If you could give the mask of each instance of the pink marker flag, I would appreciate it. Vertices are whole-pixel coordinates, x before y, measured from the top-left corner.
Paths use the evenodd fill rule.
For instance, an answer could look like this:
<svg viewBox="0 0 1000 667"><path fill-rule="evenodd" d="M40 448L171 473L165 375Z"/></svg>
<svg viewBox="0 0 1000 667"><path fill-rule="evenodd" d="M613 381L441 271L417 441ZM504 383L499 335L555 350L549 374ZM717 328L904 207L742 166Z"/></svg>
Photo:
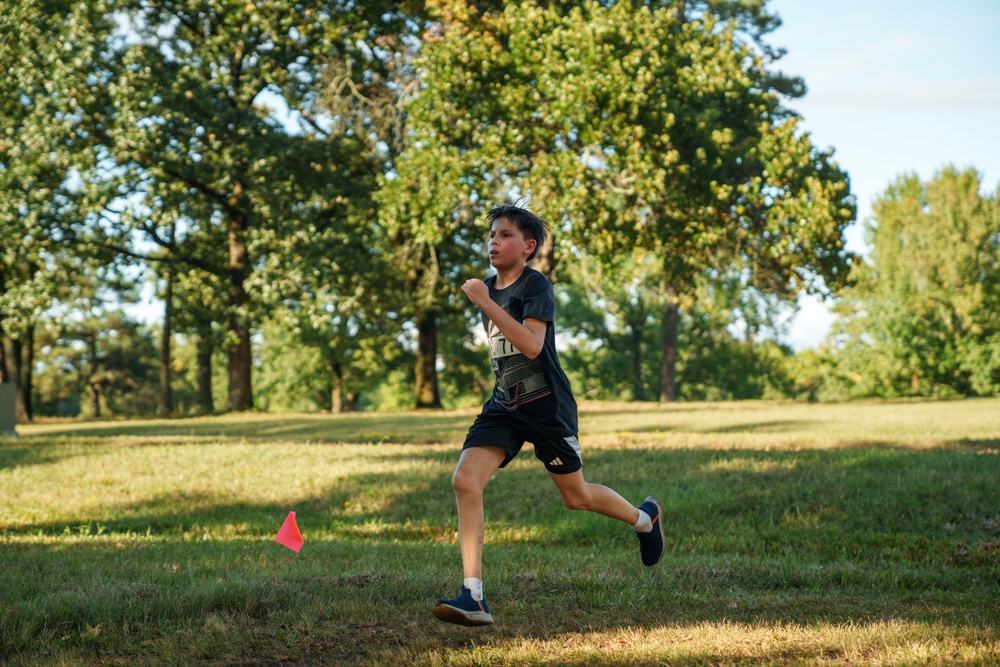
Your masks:
<svg viewBox="0 0 1000 667"><path fill-rule="evenodd" d="M279 543L298 553L303 546L304 542L295 520L295 511L289 513L274 539Z"/></svg>

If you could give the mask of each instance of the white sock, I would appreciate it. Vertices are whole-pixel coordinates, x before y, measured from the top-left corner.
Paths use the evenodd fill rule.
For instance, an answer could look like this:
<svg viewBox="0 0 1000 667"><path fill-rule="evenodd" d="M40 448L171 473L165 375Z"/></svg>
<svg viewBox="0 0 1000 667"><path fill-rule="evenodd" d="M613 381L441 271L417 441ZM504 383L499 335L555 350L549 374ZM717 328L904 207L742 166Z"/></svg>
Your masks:
<svg viewBox="0 0 1000 667"><path fill-rule="evenodd" d="M639 518L633 526L632 526L637 533L647 533L651 531L653 527L651 517L646 512L641 509L638 509Z"/></svg>
<svg viewBox="0 0 1000 667"><path fill-rule="evenodd" d="M463 583L466 588L470 590L474 600L479 601L483 600L483 583L482 579L470 577L464 579Z"/></svg>

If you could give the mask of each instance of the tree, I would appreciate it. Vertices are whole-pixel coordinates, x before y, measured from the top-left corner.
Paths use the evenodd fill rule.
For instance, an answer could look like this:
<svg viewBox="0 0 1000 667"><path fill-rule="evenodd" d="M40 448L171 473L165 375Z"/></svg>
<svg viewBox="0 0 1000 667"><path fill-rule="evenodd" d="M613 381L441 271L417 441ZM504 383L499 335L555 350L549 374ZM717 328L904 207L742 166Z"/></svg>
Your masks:
<svg viewBox="0 0 1000 667"><path fill-rule="evenodd" d="M916 175L900 176L873 204L873 219L866 223L867 240L873 249L867 261L854 266L855 284L845 291L844 363L867 393L898 395L991 395L1000 392L1000 205L997 195L981 195L981 178L972 168L961 172L949 165L924 184Z"/></svg>
<svg viewBox="0 0 1000 667"><path fill-rule="evenodd" d="M655 364L658 368L659 354L656 332L661 311L656 290L650 286L660 281L660 260L638 249L610 263L580 251L573 253L571 261L561 263L561 280L557 287L561 298L557 301L562 329L574 337L574 345L561 354L568 372L577 371L573 384L585 395L612 400L649 400L655 396L656 386L650 382L650 368Z"/></svg>
<svg viewBox="0 0 1000 667"><path fill-rule="evenodd" d="M289 279L301 286L299 293L287 300L275 315L291 335L286 337L291 349L308 348L316 351L323 370L324 386L328 388L326 398L319 402L335 414L354 409L362 389L371 385L371 375L389 371L398 355L399 324L395 313L387 309L386 297L399 283L390 267L381 262L376 254L357 255L356 261L324 266L322 259L318 257L310 272L298 270ZM378 362L374 366L370 363L374 352Z"/></svg>
<svg viewBox="0 0 1000 667"><path fill-rule="evenodd" d="M225 322L226 295L224 278L214 273L190 268L186 270L176 269L172 276L174 308L171 320L173 332L191 337L195 351L193 359L194 410L200 414L211 414L215 411L213 395L213 362L214 352L221 347L226 335L220 323ZM220 266L223 260L217 257L212 263ZM218 250L220 246L209 246Z"/></svg>
<svg viewBox="0 0 1000 667"><path fill-rule="evenodd" d="M766 70L766 58L738 36L739 22L720 23L712 13L716 3L700 3L696 19L679 7L654 7L634 2L587 2L570 7L524 1L481 12L472 3L450 2L433 39L426 39L418 65L429 73L422 89L408 107L415 149L401 158L415 164L407 198L432 211L409 211L400 218L458 226L475 217L463 214L479 201L500 199L507 193L531 194L534 207L558 224L571 244L611 264L636 247L662 260L663 348L659 395L663 401L675 398L679 311L693 306L691 286L709 272L790 301L803 290L834 289L845 281L851 256L843 250L843 230L856 214L846 175L832 161L832 151L818 151L780 104L780 90L790 81ZM451 227L443 236L454 238L460 229Z"/></svg>
<svg viewBox="0 0 1000 667"><path fill-rule="evenodd" d="M129 414L147 414L155 411L157 403L155 385L156 353L151 332L121 312L121 301L134 299L134 284L110 267L100 267L81 262L74 266L71 283L60 288L56 305L48 314L38 342L40 353L37 363L44 369L51 392L67 394L67 389L58 389L58 385L68 386L71 392L85 395L87 399L83 412L93 418L100 418L105 410ZM60 376L58 380L51 378L53 374Z"/></svg>
<svg viewBox="0 0 1000 667"><path fill-rule="evenodd" d="M18 408L21 418L32 419L32 379L37 322L67 278L70 248L76 253L86 243L75 224L85 216L78 174L96 161L86 120L104 104L101 93L93 84L104 76L100 48L111 27L103 2L0 2L0 108L0 381L15 379L18 385ZM9 339L11 354L7 356L4 338Z"/></svg>
<svg viewBox="0 0 1000 667"><path fill-rule="evenodd" d="M145 255L129 246L134 234L169 251L173 261L225 279L229 389L227 406L231 411L252 408L251 333L261 314L297 288L284 280L286 265L304 254L366 252L352 242L347 216L356 199L366 200L374 181L370 164L361 158L355 137L310 130L319 126L303 123L297 128L276 118L273 106L287 105L291 112L309 113L315 102L324 58L351 43L352 26L362 19L336 2L287 3L267 0L235 6L221 0L208 2L120 0L114 8L128 18L132 33L126 36L117 77L109 86L115 114L100 131L106 148L117 167L111 180L104 173L94 174L108 192L102 224L116 231L118 248L141 260ZM218 265L203 259L220 246L223 263Z"/></svg>
<svg viewBox="0 0 1000 667"><path fill-rule="evenodd" d="M414 323L416 346L415 377L415 408L438 408L442 406L437 376L439 320L452 318L468 306L459 289L465 275L481 275L485 268L483 256L484 231L477 223L483 211L478 199L472 195L460 162L443 155L435 148L414 138L414 145L403 153L397 161L393 177L379 191L380 217L385 226L387 245L393 248L393 256L405 286L406 301L400 304L400 311Z"/></svg>
<svg viewBox="0 0 1000 667"><path fill-rule="evenodd" d="M104 311L99 308L93 312L79 311L77 317L64 319L56 326L44 329L39 339L40 354L38 361L43 370L40 380L48 396L84 396L87 400L80 405L82 414L95 419L111 414L126 415L141 415L155 413L158 401L156 386L156 350L152 333L117 310Z"/></svg>
<svg viewBox="0 0 1000 667"><path fill-rule="evenodd" d="M563 353L565 366L583 395L608 400L648 400L657 398L663 339L656 334L662 330L662 261L640 250L623 256L613 267L579 252L566 265L565 278L559 285L561 322L565 331L573 335L574 344ZM789 350L758 334L773 329L760 318L767 313L752 290L711 275L700 276L692 287L692 307L681 313L677 321L678 333L687 343L677 357L678 396L686 400L724 400L784 397L793 391L786 369ZM741 313L739 334L733 333L734 314Z"/></svg>
<svg viewBox="0 0 1000 667"><path fill-rule="evenodd" d="M369 30L361 57L344 57L329 69L323 103L329 112L347 120L357 137L365 139L366 152L381 174L380 186L375 198L380 229L374 238L381 260L391 267L396 289L383 290L384 282L368 285L373 294L381 292L388 309L398 312L415 347L415 406L419 408L440 408L442 404L437 373L439 328L443 322L452 322L464 312L464 299L459 299L455 278L480 269L476 262L481 234L468 235L469 220L482 211L474 204L449 209L452 200L445 193L441 202L437 202L436 186L461 188L461 173L425 171L439 167L436 159L423 152L424 145L409 125L413 110L407 106L413 92L436 76L432 71L424 78L413 62L419 40L426 37L423 3L399 3L386 16L392 20L380 30Z"/></svg>

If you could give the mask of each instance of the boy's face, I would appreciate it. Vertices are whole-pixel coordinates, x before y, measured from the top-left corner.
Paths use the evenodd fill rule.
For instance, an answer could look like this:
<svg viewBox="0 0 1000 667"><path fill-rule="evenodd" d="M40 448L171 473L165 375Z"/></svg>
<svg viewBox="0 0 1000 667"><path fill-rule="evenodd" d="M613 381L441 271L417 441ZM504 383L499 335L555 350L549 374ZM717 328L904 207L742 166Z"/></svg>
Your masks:
<svg viewBox="0 0 1000 667"><path fill-rule="evenodd" d="M499 271L513 269L526 264L528 258L534 250L538 243L533 239L526 239L522 231L518 228L505 217L500 217L493 222L489 234L489 242L488 246L491 265Z"/></svg>

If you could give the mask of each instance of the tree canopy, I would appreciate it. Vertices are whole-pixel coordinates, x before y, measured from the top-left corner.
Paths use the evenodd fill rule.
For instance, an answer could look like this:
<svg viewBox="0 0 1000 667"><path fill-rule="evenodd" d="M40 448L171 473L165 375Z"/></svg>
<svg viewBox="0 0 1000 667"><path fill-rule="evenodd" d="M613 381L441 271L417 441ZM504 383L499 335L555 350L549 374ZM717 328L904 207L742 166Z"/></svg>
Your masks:
<svg viewBox="0 0 1000 667"><path fill-rule="evenodd" d="M534 207L556 222L568 244L613 264L639 247L662 259L662 300L673 315L667 317L660 398L674 398L675 315L679 305L689 306L695 281L707 273L741 276L749 287L788 298L805 289L837 288L845 281L851 256L843 248L843 232L857 212L846 174L832 161L832 152L817 150L783 109L762 56L737 38L740 21L722 23L708 10L690 20L679 7L655 7L642 3L589 1L570 7L527 0L487 9L457 1L441 8L414 66L425 74L421 89L407 106L412 141L396 162L396 178L385 190L387 217L457 240L485 203L521 194L530 195ZM414 231L416 240L432 237ZM423 258L420 265L440 266Z"/></svg>
<svg viewBox="0 0 1000 667"><path fill-rule="evenodd" d="M112 109L101 134L111 166L94 177L106 181L103 220L121 250L134 257L145 257L135 239L161 247L170 253L159 258L212 274L224 281L229 377L228 409L241 410L252 406L250 336L262 315L301 287L289 279L308 266L308 275L340 273L340 264L360 255L374 174L355 137L302 122L297 129L277 117L285 108L301 117L315 107L323 64L349 42L359 17L333 2L284 3L270 2L249 3L165 1L153 3L121 0L112 7L128 20L115 77L108 85Z"/></svg>
<svg viewBox="0 0 1000 667"><path fill-rule="evenodd" d="M997 195L982 195L980 176L972 169L961 171L947 166L926 183L914 175L899 176L875 202L873 219L866 223L866 232L872 251L868 261L855 265L856 284L846 291L848 363L852 371L875 392L893 395L992 395L1000 390L1000 204Z"/></svg>

